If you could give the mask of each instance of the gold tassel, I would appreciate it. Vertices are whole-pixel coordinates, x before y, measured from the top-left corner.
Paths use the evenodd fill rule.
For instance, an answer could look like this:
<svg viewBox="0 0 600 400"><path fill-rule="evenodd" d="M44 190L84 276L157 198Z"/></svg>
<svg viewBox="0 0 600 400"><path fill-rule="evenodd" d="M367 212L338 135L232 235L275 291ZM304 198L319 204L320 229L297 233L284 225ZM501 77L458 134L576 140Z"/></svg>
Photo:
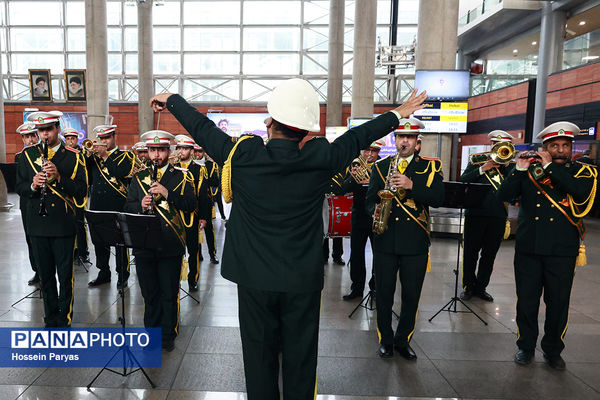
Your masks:
<svg viewBox="0 0 600 400"><path fill-rule="evenodd" d="M182 261L181 274L181 281L187 281L188 277L188 262L187 258L184 257Z"/></svg>
<svg viewBox="0 0 600 400"><path fill-rule="evenodd" d="M578 267L585 266L587 263L585 248L585 246L582 242L579 247L579 251L578 255L576 259L576 266Z"/></svg>
<svg viewBox="0 0 600 400"><path fill-rule="evenodd" d="M505 225L505 229L503 237L504 240L506 240L510 237L511 229L510 221L507 218Z"/></svg>
<svg viewBox="0 0 600 400"><path fill-rule="evenodd" d="M215 219L216 217L216 209L214 205L212 207L212 219Z"/></svg>
<svg viewBox="0 0 600 400"><path fill-rule="evenodd" d="M428 252L428 256L427 263L426 272L430 272L431 270L431 259L430 252Z"/></svg>

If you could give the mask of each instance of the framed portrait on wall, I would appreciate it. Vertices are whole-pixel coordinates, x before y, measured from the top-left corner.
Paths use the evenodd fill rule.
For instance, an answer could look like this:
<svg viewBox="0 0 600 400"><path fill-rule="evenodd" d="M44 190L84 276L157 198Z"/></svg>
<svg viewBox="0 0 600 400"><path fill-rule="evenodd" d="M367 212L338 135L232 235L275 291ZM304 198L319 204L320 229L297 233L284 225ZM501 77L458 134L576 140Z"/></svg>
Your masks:
<svg viewBox="0 0 600 400"><path fill-rule="evenodd" d="M30 90L31 100L35 102L52 102L52 95L51 74L49 69L29 69L29 76Z"/></svg>
<svg viewBox="0 0 600 400"><path fill-rule="evenodd" d="M82 102L86 101L86 93L87 89L86 80L86 69L65 69L64 72L65 88L66 100L72 102Z"/></svg>

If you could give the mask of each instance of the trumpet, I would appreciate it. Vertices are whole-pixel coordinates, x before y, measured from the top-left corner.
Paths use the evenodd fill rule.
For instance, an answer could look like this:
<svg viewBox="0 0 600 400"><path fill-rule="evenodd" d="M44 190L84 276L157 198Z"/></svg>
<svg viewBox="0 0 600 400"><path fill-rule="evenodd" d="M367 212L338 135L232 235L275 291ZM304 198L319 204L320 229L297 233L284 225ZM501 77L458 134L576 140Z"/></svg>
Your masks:
<svg viewBox="0 0 600 400"><path fill-rule="evenodd" d="M471 162L474 164L482 164L487 162L491 160L498 164L507 164L513 160L516 156L517 152L512 143L508 142L498 142L491 148L490 152L486 153L475 154L471 156Z"/></svg>
<svg viewBox="0 0 600 400"><path fill-rule="evenodd" d="M350 174L357 183L359 182L366 181L370 180L371 168L368 164L365 158L361 154L358 158L354 159L351 164ZM352 168L356 166L356 169Z"/></svg>

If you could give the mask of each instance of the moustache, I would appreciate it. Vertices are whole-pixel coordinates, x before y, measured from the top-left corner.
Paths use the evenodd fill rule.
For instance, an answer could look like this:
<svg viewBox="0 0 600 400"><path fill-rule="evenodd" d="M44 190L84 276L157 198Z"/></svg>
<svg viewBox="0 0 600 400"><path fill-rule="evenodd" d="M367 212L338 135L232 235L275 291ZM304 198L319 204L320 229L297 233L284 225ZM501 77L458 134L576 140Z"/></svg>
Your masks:
<svg viewBox="0 0 600 400"><path fill-rule="evenodd" d="M552 157L553 160L567 160L570 158L566 156L555 156L557 157Z"/></svg>

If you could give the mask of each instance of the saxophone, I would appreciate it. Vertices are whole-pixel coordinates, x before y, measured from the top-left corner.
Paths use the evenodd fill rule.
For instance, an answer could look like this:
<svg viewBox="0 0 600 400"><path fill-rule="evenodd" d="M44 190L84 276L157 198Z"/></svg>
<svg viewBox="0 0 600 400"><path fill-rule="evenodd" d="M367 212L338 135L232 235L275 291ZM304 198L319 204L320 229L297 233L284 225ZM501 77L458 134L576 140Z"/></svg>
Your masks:
<svg viewBox="0 0 600 400"><path fill-rule="evenodd" d="M394 172L398 170L398 165L400 157L396 154L390 162L388 172L385 183L384 188L377 193L380 198L380 202L376 205L375 212L377 216L373 221L372 229L374 233L379 235L385 232L388 226L388 222L392 207L392 204L395 194L391 187L391 178Z"/></svg>

